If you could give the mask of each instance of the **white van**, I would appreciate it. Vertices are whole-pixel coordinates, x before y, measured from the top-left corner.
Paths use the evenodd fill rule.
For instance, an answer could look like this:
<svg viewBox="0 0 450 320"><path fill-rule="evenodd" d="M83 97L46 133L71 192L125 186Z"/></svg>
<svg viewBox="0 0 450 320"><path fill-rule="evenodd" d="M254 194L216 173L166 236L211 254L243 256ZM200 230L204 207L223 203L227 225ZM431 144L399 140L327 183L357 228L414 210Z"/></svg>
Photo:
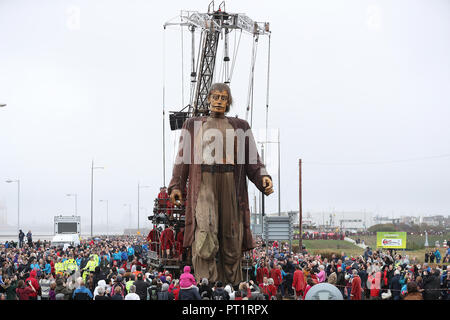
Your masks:
<svg viewBox="0 0 450 320"><path fill-rule="evenodd" d="M65 249L70 246L75 246L73 247L80 245L80 238L78 234L74 233L75 234L56 234L53 238L51 242L51 246L62 247Z"/></svg>

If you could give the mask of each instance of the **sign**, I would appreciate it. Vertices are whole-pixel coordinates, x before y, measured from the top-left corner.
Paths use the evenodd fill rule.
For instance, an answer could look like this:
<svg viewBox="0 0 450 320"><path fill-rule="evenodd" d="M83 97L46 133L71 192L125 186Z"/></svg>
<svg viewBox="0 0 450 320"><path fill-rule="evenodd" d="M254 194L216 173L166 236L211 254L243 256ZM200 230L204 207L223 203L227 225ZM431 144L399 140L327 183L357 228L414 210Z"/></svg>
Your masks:
<svg viewBox="0 0 450 320"><path fill-rule="evenodd" d="M396 249L405 249L406 247L406 232L377 232L377 248Z"/></svg>
<svg viewBox="0 0 450 320"><path fill-rule="evenodd" d="M264 216L264 240L270 241L281 240L287 240L291 241L293 237L293 219L291 215L287 216Z"/></svg>

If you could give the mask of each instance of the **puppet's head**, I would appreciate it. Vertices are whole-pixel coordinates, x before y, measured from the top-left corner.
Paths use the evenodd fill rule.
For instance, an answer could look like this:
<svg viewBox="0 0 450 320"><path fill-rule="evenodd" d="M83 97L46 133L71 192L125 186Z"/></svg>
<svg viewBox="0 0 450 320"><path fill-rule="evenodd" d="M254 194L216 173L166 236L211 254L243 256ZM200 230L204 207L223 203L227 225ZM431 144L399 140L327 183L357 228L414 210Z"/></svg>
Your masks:
<svg viewBox="0 0 450 320"><path fill-rule="evenodd" d="M207 98L210 105L210 111L223 114L228 112L232 104L232 100L231 91L228 85L224 83L216 83L211 86Z"/></svg>

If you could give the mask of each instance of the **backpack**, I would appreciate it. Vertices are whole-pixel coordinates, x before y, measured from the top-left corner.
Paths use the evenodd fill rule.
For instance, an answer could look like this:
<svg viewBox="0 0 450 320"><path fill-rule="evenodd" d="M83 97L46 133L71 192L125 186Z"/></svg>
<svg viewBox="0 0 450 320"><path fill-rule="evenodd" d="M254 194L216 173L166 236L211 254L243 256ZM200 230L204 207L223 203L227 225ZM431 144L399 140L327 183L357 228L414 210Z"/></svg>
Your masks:
<svg viewBox="0 0 450 320"><path fill-rule="evenodd" d="M124 297L126 288L125 287L122 283L117 283L115 284L114 284L111 291L111 295L114 295L115 289L118 285L119 286L122 288L121 293L122 297Z"/></svg>
<svg viewBox="0 0 450 320"><path fill-rule="evenodd" d="M168 299L169 295L167 291L161 292L163 291L161 291L157 293L158 299L159 300L170 300Z"/></svg>
<svg viewBox="0 0 450 320"><path fill-rule="evenodd" d="M153 286L152 285L149 289L149 300L158 300L158 291L157 287Z"/></svg>
<svg viewBox="0 0 450 320"><path fill-rule="evenodd" d="M202 299L206 299L206 297L209 301L209 296L208 291L204 290L206 291L204 291L201 293L201 297Z"/></svg>
<svg viewBox="0 0 450 320"><path fill-rule="evenodd" d="M226 300L225 295L225 294L224 290L220 290L220 292L218 292L217 290L213 292L213 300Z"/></svg>

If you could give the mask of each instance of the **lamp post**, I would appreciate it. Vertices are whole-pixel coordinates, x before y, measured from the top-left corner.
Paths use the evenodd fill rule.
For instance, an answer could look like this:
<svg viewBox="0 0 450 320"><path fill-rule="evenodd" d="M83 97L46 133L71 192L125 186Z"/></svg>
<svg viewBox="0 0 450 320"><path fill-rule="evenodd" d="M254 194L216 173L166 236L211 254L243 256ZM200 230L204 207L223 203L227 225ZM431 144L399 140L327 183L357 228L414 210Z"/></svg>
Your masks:
<svg viewBox="0 0 450 320"><path fill-rule="evenodd" d="M140 189L144 188L148 188L151 186L140 186L139 181L138 183L138 191L137 206L138 210L137 215L138 220L137 225L138 233L140 230L140 199Z"/></svg>
<svg viewBox="0 0 450 320"><path fill-rule="evenodd" d="M91 171L91 226L90 233L92 238L93 236L93 193L94 175L94 169L104 169L104 167L94 167L94 160L92 160Z"/></svg>
<svg viewBox="0 0 450 320"><path fill-rule="evenodd" d="M10 183L17 182L18 189L17 194L17 233L19 233L20 227L20 219L19 221L20 215L20 179L14 180L8 179L10 180L6 180L6 183Z"/></svg>
<svg viewBox="0 0 450 320"><path fill-rule="evenodd" d="M75 216L77 216L77 194L67 194L65 195L69 197L74 196L75 202Z"/></svg>
<svg viewBox="0 0 450 320"><path fill-rule="evenodd" d="M101 202L106 202L106 219L107 221L106 220L107 228L107 238L109 235L109 201L107 200L98 200Z"/></svg>

